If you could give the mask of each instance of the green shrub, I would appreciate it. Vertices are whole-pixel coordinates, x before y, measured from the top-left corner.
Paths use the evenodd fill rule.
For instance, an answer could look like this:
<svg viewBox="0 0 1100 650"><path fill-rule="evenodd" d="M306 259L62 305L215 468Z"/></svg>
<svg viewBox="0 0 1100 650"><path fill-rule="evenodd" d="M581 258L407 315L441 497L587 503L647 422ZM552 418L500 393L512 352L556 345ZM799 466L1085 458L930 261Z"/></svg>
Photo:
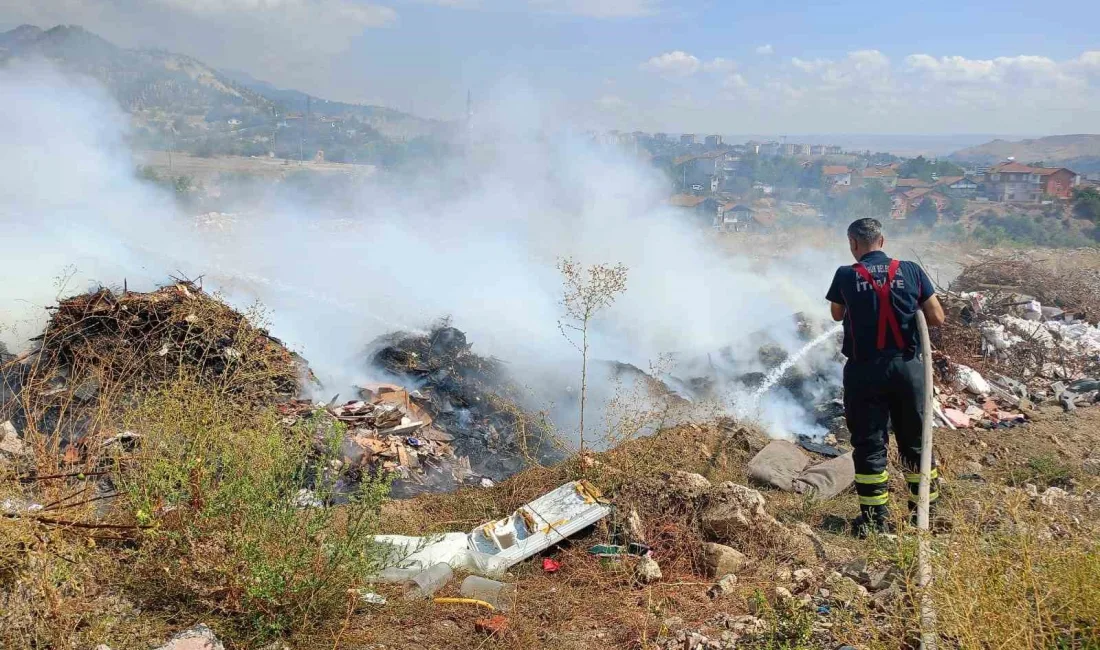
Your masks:
<svg viewBox="0 0 1100 650"><path fill-rule="evenodd" d="M168 608L196 606L225 615L241 628L241 635L260 640L319 625L345 613L350 591L377 566L378 556L371 544L379 507L389 489L384 481L365 480L344 507L300 507L300 490L313 488L309 495L327 504L336 495L338 446L344 428L334 421L314 432L305 426L283 427L276 411L248 412L186 380L148 397L126 416L126 426L142 435L139 453L120 467L121 508L147 529L128 562L132 579L128 586L150 606Z"/></svg>

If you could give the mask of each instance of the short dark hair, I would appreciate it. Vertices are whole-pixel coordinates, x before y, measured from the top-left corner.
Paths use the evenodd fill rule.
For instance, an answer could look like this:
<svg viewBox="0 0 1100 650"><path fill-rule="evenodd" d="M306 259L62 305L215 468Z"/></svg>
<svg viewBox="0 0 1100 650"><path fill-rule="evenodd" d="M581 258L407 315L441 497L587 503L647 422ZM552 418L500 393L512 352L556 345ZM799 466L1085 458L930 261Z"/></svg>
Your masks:
<svg viewBox="0 0 1100 650"><path fill-rule="evenodd" d="M863 218L855 221L850 224L847 230L848 237L854 240L858 243L867 246L875 245L883 235L881 222L873 218Z"/></svg>

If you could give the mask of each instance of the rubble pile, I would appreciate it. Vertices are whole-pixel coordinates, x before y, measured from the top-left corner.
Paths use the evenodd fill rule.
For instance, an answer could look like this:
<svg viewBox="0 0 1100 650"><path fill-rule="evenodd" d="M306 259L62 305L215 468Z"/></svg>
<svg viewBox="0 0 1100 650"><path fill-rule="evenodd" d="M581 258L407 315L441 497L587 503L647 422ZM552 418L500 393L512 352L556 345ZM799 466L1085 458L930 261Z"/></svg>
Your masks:
<svg viewBox="0 0 1100 650"><path fill-rule="evenodd" d="M346 477L359 480L364 475L390 474L394 476L393 495L400 498L409 497L427 491L450 491L463 484L490 486L492 482L472 472L469 457L456 455L453 443L455 437L433 426L433 418L416 402L425 398L420 392L410 393L401 387L390 384L377 384L361 389L363 399L339 404L318 405L308 400L295 400L279 406L285 425L292 426L305 419L315 417L317 409L322 406L328 418L345 424L349 429L341 442L340 455Z"/></svg>
<svg viewBox="0 0 1100 650"><path fill-rule="evenodd" d="M965 269L949 290L938 294L947 314L947 323L933 334L936 387L935 416L939 425L951 428L1006 428L1025 423L1036 405L1060 405L1068 411L1100 401L1100 351L1100 330L1089 319L1099 317L1096 278L1088 282L1077 275L1053 276L1036 263L1016 258L987 261Z"/></svg>
<svg viewBox="0 0 1100 650"><path fill-rule="evenodd" d="M416 405L430 416L436 430L451 435L454 452L476 475L499 481L523 469L529 461L552 462L561 459L561 451L546 422L517 406L518 389L511 383L500 361L474 354L464 332L442 322L426 334L395 333L378 341L370 358L372 364L415 390L411 394Z"/></svg>

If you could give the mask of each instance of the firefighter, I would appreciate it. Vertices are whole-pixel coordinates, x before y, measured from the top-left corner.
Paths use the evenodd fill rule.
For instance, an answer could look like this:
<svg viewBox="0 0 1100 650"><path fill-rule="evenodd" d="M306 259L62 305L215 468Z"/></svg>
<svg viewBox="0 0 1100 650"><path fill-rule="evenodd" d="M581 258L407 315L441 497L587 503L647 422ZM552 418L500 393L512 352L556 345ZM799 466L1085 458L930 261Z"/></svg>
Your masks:
<svg viewBox="0 0 1100 650"><path fill-rule="evenodd" d="M924 364L932 361L920 357L916 311L922 310L930 327L944 322L944 314L927 273L916 263L892 259L882 250L885 242L880 221L865 217L848 226L849 248L857 263L837 269L827 295L834 321L843 321L844 337L842 351L847 358L843 374L845 417L852 439L856 486L861 514L852 524L856 535L887 531L889 518L887 461L888 429L891 422L908 483L910 511L915 513L922 440L922 424L924 401ZM938 495L937 469L933 469L930 500L934 503Z"/></svg>

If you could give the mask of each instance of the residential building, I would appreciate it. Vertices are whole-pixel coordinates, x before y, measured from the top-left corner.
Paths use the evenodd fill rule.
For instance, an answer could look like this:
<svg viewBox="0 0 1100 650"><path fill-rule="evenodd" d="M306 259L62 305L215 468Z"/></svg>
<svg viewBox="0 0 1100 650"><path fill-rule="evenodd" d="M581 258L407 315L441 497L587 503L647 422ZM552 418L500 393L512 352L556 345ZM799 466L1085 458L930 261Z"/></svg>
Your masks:
<svg viewBox="0 0 1100 650"><path fill-rule="evenodd" d="M842 147L835 145L830 145L825 148L825 155L838 155L842 154Z"/></svg>
<svg viewBox="0 0 1100 650"><path fill-rule="evenodd" d="M757 181L752 184L753 190L759 191L764 194L769 195L774 192L774 186Z"/></svg>
<svg viewBox="0 0 1100 650"><path fill-rule="evenodd" d="M674 179L680 191L685 193L716 192L718 188L715 182L715 178L721 175L723 152L711 152L700 155L684 155L673 160Z"/></svg>
<svg viewBox="0 0 1100 650"><path fill-rule="evenodd" d="M754 210L746 205L730 202L718 207L718 216L716 223L718 229L727 232L736 232L748 230L753 219Z"/></svg>
<svg viewBox="0 0 1100 650"><path fill-rule="evenodd" d="M709 227L714 225L718 208L718 201L712 198L687 194L677 194L670 197L668 202L670 206L698 220L698 222Z"/></svg>
<svg viewBox="0 0 1100 650"><path fill-rule="evenodd" d="M1073 190L1080 182L1080 176L1067 168L1037 168L1036 171L1040 177L1040 185L1042 194L1047 197L1062 199L1071 199Z"/></svg>
<svg viewBox="0 0 1100 650"><path fill-rule="evenodd" d="M898 179L897 172L893 167L871 167L864 169L861 173L861 177L864 184L872 182L881 184L887 191L891 191L896 187Z"/></svg>
<svg viewBox="0 0 1100 650"><path fill-rule="evenodd" d="M891 197L892 204L891 213L891 219L906 219L924 200L930 200L935 203L938 211L942 211L947 205L948 201L947 197L931 188L923 187L902 191L900 187Z"/></svg>
<svg viewBox="0 0 1100 650"><path fill-rule="evenodd" d="M653 135L654 141L659 142L668 142L669 138L667 133L658 132Z"/></svg>
<svg viewBox="0 0 1100 650"><path fill-rule="evenodd" d="M791 143L782 145L782 153L787 156L810 155L811 151L811 146L807 144Z"/></svg>
<svg viewBox="0 0 1100 650"><path fill-rule="evenodd" d="M721 135L708 135L705 139L705 146L709 149L715 149L723 144L723 139Z"/></svg>
<svg viewBox="0 0 1100 650"><path fill-rule="evenodd" d="M918 178L898 178L895 184L895 188L899 190L908 190L918 188L930 188L933 184Z"/></svg>
<svg viewBox="0 0 1100 650"><path fill-rule="evenodd" d="M830 185L835 186L851 186L852 174L851 169L845 166L826 165L822 167L822 175L825 182Z"/></svg>
<svg viewBox="0 0 1100 650"><path fill-rule="evenodd" d="M757 153L764 156L777 156L783 154L783 145L777 142L767 142L759 145Z"/></svg>
<svg viewBox="0 0 1100 650"><path fill-rule="evenodd" d="M697 143L696 134L682 134L680 137L680 145L693 145Z"/></svg>
<svg viewBox="0 0 1100 650"><path fill-rule="evenodd" d="M1036 203L1040 201L1042 193L1041 178L1037 169L1014 161L1010 161L990 168L985 185L985 195L991 200L1001 202L1021 202Z"/></svg>
<svg viewBox="0 0 1100 650"><path fill-rule="evenodd" d="M810 155L815 156L821 156L825 155L826 151L826 147L823 145L810 145Z"/></svg>
<svg viewBox="0 0 1100 650"><path fill-rule="evenodd" d="M937 179L935 186L938 190L949 196L966 198L974 196L977 192L978 186L977 182L973 179L967 176L949 176Z"/></svg>

